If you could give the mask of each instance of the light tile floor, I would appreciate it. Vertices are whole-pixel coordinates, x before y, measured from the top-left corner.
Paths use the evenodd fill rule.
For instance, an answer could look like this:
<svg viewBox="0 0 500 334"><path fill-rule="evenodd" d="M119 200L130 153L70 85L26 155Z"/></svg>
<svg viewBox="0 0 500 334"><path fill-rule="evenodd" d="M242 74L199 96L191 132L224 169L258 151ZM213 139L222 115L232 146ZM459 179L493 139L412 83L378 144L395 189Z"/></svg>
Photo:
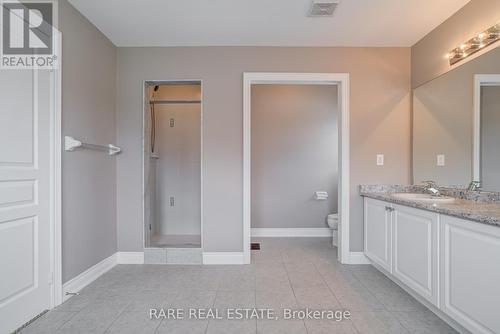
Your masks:
<svg viewBox="0 0 500 334"><path fill-rule="evenodd" d="M184 266L162 265L118 265L86 288L81 293L45 315L23 330L22 334L101 333L139 334L158 333L281 333L285 334L348 333L393 333L397 334L412 333L456 333L452 329L422 305L370 265L346 266L336 262L336 248L332 247L329 238L266 238L255 240L261 242L261 251L252 251L252 264L243 266ZM352 315L350 320L337 321L327 320L149 320L149 308L217 308L221 310L238 307L251 308L297 309L306 308L316 309L349 310Z"/></svg>

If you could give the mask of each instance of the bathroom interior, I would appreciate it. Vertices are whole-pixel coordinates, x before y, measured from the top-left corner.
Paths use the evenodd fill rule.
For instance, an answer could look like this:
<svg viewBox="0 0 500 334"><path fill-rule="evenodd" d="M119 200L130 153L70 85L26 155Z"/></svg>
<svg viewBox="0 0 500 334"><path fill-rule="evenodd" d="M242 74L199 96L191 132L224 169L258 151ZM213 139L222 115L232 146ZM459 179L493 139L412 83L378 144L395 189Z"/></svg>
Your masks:
<svg viewBox="0 0 500 334"><path fill-rule="evenodd" d="M151 248L151 252L160 253L172 249L200 252L202 247L201 230L201 120L202 105L201 81L162 81L162 82L145 82L144 143L144 222L145 248Z"/></svg>
<svg viewBox="0 0 500 334"><path fill-rule="evenodd" d="M280 231L282 236L294 237L290 233L296 229L308 229L317 233L309 236L332 237L332 244L337 246L338 218L338 167L339 163L338 146L338 121L339 117L338 98L338 89L336 85L258 84L252 86L251 99L251 228L253 237L271 237L270 231Z"/></svg>
<svg viewBox="0 0 500 334"><path fill-rule="evenodd" d="M67 333L301 333L398 334L423 333L500 334L500 283L500 0L357 0L187 1L57 0L53 14L63 39L59 68L48 70L0 70L0 333L62 334ZM295 309L350 311L352 317L341 321L320 319L246 319L239 321L212 319L150 319L150 308L162 306L185 310L199 307Z"/></svg>

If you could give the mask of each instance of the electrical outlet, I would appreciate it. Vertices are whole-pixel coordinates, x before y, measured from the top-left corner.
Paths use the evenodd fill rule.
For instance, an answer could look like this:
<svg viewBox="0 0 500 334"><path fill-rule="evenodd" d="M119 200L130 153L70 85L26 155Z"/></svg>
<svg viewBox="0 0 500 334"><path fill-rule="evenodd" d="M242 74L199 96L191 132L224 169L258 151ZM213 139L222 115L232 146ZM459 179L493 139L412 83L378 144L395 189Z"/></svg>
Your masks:
<svg viewBox="0 0 500 334"><path fill-rule="evenodd" d="M384 164L384 155L382 154L377 154L376 158L376 162L377 166L383 166Z"/></svg>
<svg viewBox="0 0 500 334"><path fill-rule="evenodd" d="M445 155L443 154L438 154L437 157L437 166L445 166Z"/></svg>

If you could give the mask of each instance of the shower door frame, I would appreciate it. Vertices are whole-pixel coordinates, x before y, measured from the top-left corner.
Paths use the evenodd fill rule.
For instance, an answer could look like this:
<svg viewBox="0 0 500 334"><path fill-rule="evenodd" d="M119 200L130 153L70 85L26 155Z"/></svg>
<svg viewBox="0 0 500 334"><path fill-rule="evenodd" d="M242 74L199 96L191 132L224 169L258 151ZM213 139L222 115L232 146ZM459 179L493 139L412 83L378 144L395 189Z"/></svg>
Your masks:
<svg viewBox="0 0 500 334"><path fill-rule="evenodd" d="M143 237L142 241L143 249L160 249L157 247L150 247L146 245L147 233L150 241L150 230L146 228L146 208L145 204L146 192L146 173L145 169L146 153L146 119L149 115L149 109L145 106L149 106L149 98L147 94L148 87L155 84L159 85L166 84L173 85L177 84L184 85L191 83L195 83L200 85L200 167L200 247L203 251L204 239L203 235L204 219L204 139L204 123L203 102L204 100L203 79L177 79L173 80L159 79L147 79L142 81L142 101L143 105L142 118L142 169L142 219Z"/></svg>

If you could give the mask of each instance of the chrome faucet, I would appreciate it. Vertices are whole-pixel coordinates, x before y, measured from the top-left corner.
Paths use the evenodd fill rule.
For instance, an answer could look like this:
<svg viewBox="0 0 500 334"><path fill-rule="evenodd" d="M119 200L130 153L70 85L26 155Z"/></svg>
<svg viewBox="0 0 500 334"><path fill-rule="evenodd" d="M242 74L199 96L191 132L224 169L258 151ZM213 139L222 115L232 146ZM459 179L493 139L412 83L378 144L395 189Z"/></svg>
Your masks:
<svg viewBox="0 0 500 334"><path fill-rule="evenodd" d="M475 191L481 188L481 182L479 181L471 181L467 189L469 191Z"/></svg>
<svg viewBox="0 0 500 334"><path fill-rule="evenodd" d="M440 196L440 192L437 185L435 181L422 181L422 182L425 186L425 190L432 194L434 196Z"/></svg>

